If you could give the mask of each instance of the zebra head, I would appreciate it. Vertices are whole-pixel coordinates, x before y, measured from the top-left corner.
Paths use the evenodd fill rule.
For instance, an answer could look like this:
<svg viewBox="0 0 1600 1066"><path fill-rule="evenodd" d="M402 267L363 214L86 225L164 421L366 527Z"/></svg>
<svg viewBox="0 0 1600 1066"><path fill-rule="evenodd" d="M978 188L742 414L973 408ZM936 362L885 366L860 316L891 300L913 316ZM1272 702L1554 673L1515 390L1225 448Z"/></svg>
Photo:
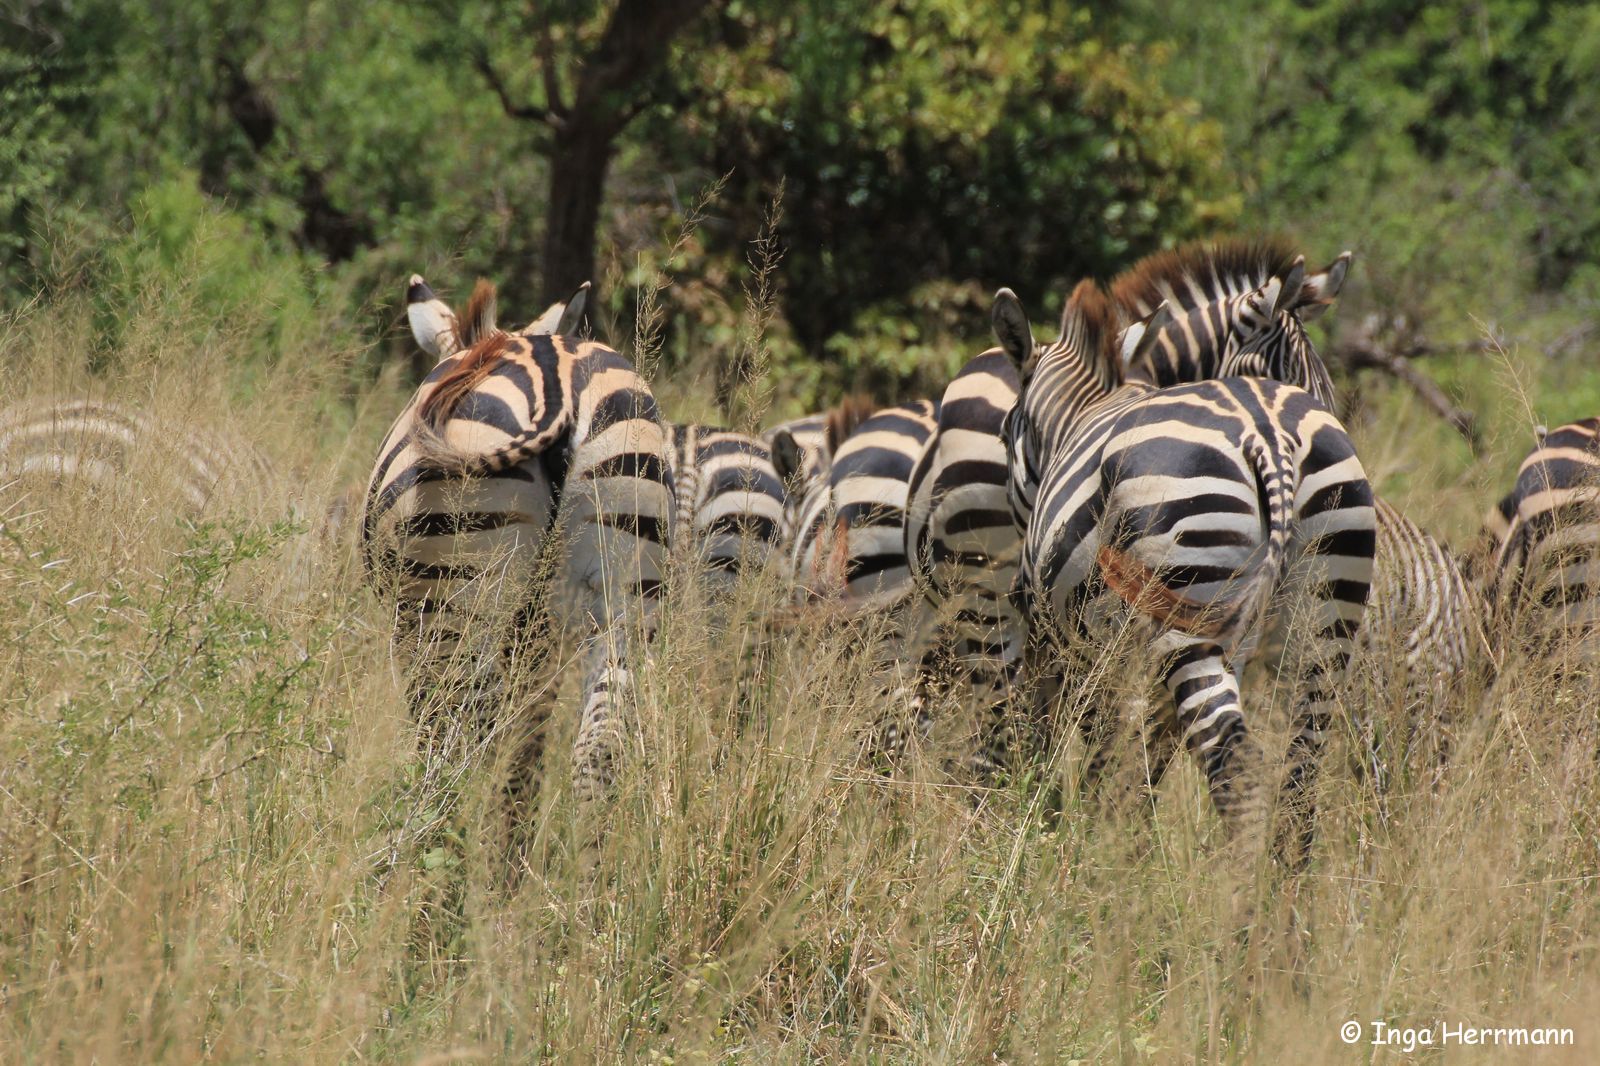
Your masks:
<svg viewBox="0 0 1600 1066"><path fill-rule="evenodd" d="M1122 368L1114 348L1115 318L1111 305L1095 282L1086 279L1075 288L1064 307L1059 338L1050 344L1037 344L1021 302L1008 287L997 291L991 317L996 339L1017 368L1022 390L1002 425L1001 437L1007 451L1009 495L1013 517L1019 529L1026 527L1046 461L1056 452L1086 409L1122 385Z"/></svg>
<svg viewBox="0 0 1600 1066"><path fill-rule="evenodd" d="M478 280L465 308L458 314L436 295L420 274L412 274L406 291L407 317L415 340L424 351L442 361L498 332L496 287L484 278ZM538 318L517 332L522 336L567 335L575 332L582 317L590 287L585 281L568 300L552 304Z"/></svg>
<svg viewBox="0 0 1600 1066"><path fill-rule="evenodd" d="M1220 360L1217 377L1252 376L1269 378L1300 386L1333 411L1335 403L1334 387L1327 369L1302 322L1322 313L1336 298L1348 270L1351 254L1347 250L1322 272L1306 277L1303 272L1303 260L1299 262L1299 275L1283 280L1276 312L1251 334L1236 333L1237 344Z"/></svg>
<svg viewBox="0 0 1600 1066"><path fill-rule="evenodd" d="M1324 270L1307 275L1303 256L1291 256L1283 243L1249 244L1230 242L1215 246L1194 246L1148 258L1114 283L1113 293L1125 315L1147 315L1124 330L1119 347L1129 378L1162 387L1227 376L1262 376L1301 386L1330 407L1334 398L1330 377L1302 324L1334 302L1348 270L1350 252L1345 252Z"/></svg>

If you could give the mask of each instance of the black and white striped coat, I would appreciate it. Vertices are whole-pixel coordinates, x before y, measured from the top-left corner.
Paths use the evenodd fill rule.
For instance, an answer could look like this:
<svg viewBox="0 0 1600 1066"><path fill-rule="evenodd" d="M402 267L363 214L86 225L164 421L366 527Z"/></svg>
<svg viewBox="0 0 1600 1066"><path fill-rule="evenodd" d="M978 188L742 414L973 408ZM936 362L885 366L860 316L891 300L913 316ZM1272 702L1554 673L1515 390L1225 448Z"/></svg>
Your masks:
<svg viewBox="0 0 1600 1066"><path fill-rule="evenodd" d="M1577 421L1546 432L1520 466L1513 489L1497 509L1504 523L1503 532L1492 527L1489 535L1499 542L1490 574L1488 593L1498 623L1526 628L1534 648L1550 653L1563 640L1575 640L1584 657L1600 654L1600 417Z"/></svg>
<svg viewBox="0 0 1600 1066"><path fill-rule="evenodd" d="M74 398L14 404L0 411L0 481L15 482L19 488L35 484L111 489L124 483L132 470L156 495L169 496L190 514L203 513L221 487L249 488L256 495L274 482L273 466L261 452L243 438L187 424L167 424L129 404L106 400Z"/></svg>
<svg viewBox="0 0 1600 1066"><path fill-rule="evenodd" d="M774 454L789 489L789 572L798 605L833 604L850 616L871 617L881 625L875 659L884 682L885 710L872 725L867 742L876 755L898 758L913 733L925 738L930 725L929 688L939 650L933 634L934 623L914 590L906 548L910 478L938 426L940 404L923 400L870 412L860 401L850 401L825 416L821 441L804 446L782 427L773 436Z"/></svg>
<svg viewBox="0 0 1600 1066"><path fill-rule="evenodd" d="M463 331L418 277L407 292L419 344L443 356L393 425L380 451L367 490L362 543L371 583L395 602L396 648L406 660L414 708L446 718L447 728L503 722L514 661L521 655L540 660L548 654L547 623L553 619L582 635L587 673L574 753L575 789L591 800L607 791L624 747L631 632L652 636L673 523L674 500L667 435L650 389L626 358L599 343L533 331L561 327L562 312L513 334L493 326L492 300L478 302ZM541 745L542 714L524 740L530 759Z"/></svg>
<svg viewBox="0 0 1600 1066"><path fill-rule="evenodd" d="M1124 320L1148 316L1126 328L1120 343L1130 376L1165 386L1236 375L1266 377L1303 387L1332 411L1337 405L1331 379L1302 322L1323 312L1337 297L1349 268L1350 252L1343 253L1323 271L1307 275L1303 258L1281 240L1189 246L1143 259L1113 282L1112 295ZM1359 647L1360 670L1403 700L1410 736L1442 759L1448 755L1452 725L1451 702L1465 691L1482 640L1482 608L1454 558L1429 534L1386 503L1376 508L1377 558L1368 618ZM1377 749L1365 754L1375 781L1382 782L1387 773ZM1359 723L1370 745L1379 742L1376 722Z"/></svg>
<svg viewBox="0 0 1600 1066"><path fill-rule="evenodd" d="M774 449L782 476L792 486L788 506L791 512L790 572L798 602L833 600L853 610L891 607L905 600L912 588L905 550L905 524L910 476L937 424L938 404L921 400L878 410L856 423L860 413L841 408L836 414L845 421L845 429L828 429L822 449L801 448L787 431L774 435ZM804 455L804 467L795 469L793 456Z"/></svg>
<svg viewBox="0 0 1600 1066"><path fill-rule="evenodd" d="M1085 776L1091 783L1103 773L1110 755L1100 705L1119 642L1131 633L1135 656L1148 656L1170 695L1172 714L1157 715L1148 779L1158 781L1180 740L1197 756L1230 837L1249 853L1266 842L1261 756L1241 703L1238 671L1269 622L1300 618L1308 629L1295 640L1295 726L1282 796L1289 810L1277 854L1295 867L1309 854L1313 782L1324 738L1343 695L1351 649L1365 611L1375 539L1371 490L1349 437L1329 410L1305 390L1268 379L1238 377L1161 389L1121 380L1115 313L1094 284L1086 281L1071 295L1058 342L1038 348L1021 306L1007 289L995 301L995 331L1022 374L1024 392L1006 421L1012 505L1026 529L1017 587L1030 627L1028 674L1047 702L1040 712L1050 722L1063 683L1082 685L1073 701L1092 751Z"/></svg>
<svg viewBox="0 0 1600 1066"><path fill-rule="evenodd" d="M760 571L781 546L785 497L783 481L774 465L770 446L761 439L731 430L675 423L669 426L669 462L676 494L674 551L691 554L697 569L715 581L725 581L745 571Z"/></svg>
<svg viewBox="0 0 1600 1066"><path fill-rule="evenodd" d="M954 676L959 692L970 693L978 711L974 744L969 748L968 769L982 780L1009 762L1015 746L1011 703L1022 655L1026 627L1010 596L1022 543L1007 502L1007 456L1000 430L1021 389L1017 370L1005 353L991 350L969 361L948 385L941 400L936 426L910 476L904 546L910 572L921 597L921 610L931 619L937 647L924 656Z"/></svg>

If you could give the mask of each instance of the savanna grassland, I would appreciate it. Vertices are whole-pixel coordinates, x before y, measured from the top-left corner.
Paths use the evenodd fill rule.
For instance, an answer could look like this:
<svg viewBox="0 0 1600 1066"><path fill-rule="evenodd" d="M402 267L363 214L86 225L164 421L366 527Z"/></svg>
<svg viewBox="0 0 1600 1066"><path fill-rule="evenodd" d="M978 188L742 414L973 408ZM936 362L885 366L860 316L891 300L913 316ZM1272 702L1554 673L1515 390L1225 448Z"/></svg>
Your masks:
<svg viewBox="0 0 1600 1066"><path fill-rule="evenodd" d="M1592 680L1520 658L1503 634L1489 632L1482 655L1501 660L1494 694L1463 693L1455 759L1438 787L1402 772L1384 811L1346 765L1342 739L1329 758L1315 862L1292 894L1278 872L1219 870L1219 829L1192 764L1176 764L1151 822L1103 817L1071 792L1060 820L1042 818L1037 791L1024 785L977 795L942 776L934 749L887 779L859 762L855 737L877 703L861 632L819 623L761 636L777 578L750 578L715 612L688 580L668 597L662 643L640 667L635 755L606 814L597 868L586 873L563 752L571 737L577 667L556 670L560 707L522 877L508 880L497 833L495 748L440 768L418 757L380 601L362 585L351 517L336 523L327 505L356 481L409 385L391 372L351 395L339 369L361 353L296 342L269 371L233 359L260 321L216 322L181 285L134 305L112 367L91 372L92 304L68 297L28 309L5 326L16 397L88 392L133 403L160 418L247 437L273 462L272 480L226 481L199 521L185 516L152 468L90 495L17 480L5 486L0 830L7 877L0 895L0 1041L6 1061L839 1061L1351 1061L1394 1052L1340 1043L1343 1021L1573 1027L1577 1045L1543 1052L1539 1061L1588 1061L1596 1033L1595 722ZM1358 432L1370 468L1406 507L1463 539L1505 457L1448 465L1449 433L1397 393ZM1514 349L1485 378L1547 382L1563 368ZM1250 692L1255 720L1281 745L1286 713L1268 674ZM1228 918L1239 879L1259 896L1256 938L1247 951ZM1400 729L1386 693L1364 685L1350 705ZM1073 774L1080 752L1067 745L1048 771Z"/></svg>
<svg viewBox="0 0 1600 1066"><path fill-rule="evenodd" d="M1317 267L1348 247L1355 263L1337 307L1311 325L1373 484L1412 519L1463 553L1533 442L1535 428L1600 414L1600 9L1581 0L1065 3L1060 0L573 0L352 5L312 0L39 0L0 13L0 407L89 395L256 450L265 464L224 480L198 516L178 500L179 452L150 447L95 491L0 474L0 1062L1390 1062L1408 1053L1371 1044L1373 1025L1573 1028L1567 1048L1444 1048L1439 1061L1586 1063L1600 1059L1600 723L1596 679L1557 652L1530 658L1505 625L1481 634L1482 673L1451 699L1456 754L1440 779L1403 762L1382 802L1350 766L1349 720L1338 724L1320 791L1319 837L1306 875L1227 867L1219 825L1193 763L1178 760L1148 821L1077 797L1075 742L1019 783L979 792L941 773L950 727L890 777L859 760L857 733L879 710L867 631L827 615L767 627L781 579L751 576L721 605L680 574L666 600L662 641L640 662L632 756L598 827L578 816L567 763L581 678L570 641L517 691L556 700L538 803L515 876L501 847L498 747L432 762L419 755L385 602L363 584L350 496L426 367L406 332L401 296L413 270L456 299L481 275L499 283L508 324L593 279L590 328L645 369L668 417L749 426L825 407L858 389L885 403L934 394L989 341L989 296L1013 286L1047 337L1071 284L1193 237L1287 232ZM1381 678L1391 647L1361 669L1346 710L1402 739L1410 726ZM1247 710L1273 756L1285 742L1287 699L1265 667L1247 685ZM1416 377L1474 419L1472 444L1442 419ZM1373 352L1403 358L1413 384L1360 362ZM1247 942L1233 922L1241 891L1257 918ZM1057 819L1035 783L1068 783Z"/></svg>

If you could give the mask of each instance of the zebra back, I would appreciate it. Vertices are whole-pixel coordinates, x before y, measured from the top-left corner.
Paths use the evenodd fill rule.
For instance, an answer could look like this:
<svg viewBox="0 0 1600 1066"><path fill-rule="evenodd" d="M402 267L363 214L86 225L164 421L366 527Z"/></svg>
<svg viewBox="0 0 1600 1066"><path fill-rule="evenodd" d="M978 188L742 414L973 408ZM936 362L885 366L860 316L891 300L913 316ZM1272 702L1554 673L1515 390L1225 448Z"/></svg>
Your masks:
<svg viewBox="0 0 1600 1066"><path fill-rule="evenodd" d="M1497 613L1509 617L1525 604L1576 636L1588 636L1600 629L1600 416L1565 425L1548 432L1522 462L1512 492L1502 504L1509 518L1495 563L1490 594Z"/></svg>
<svg viewBox="0 0 1600 1066"><path fill-rule="evenodd" d="M921 400L876 411L841 439L837 432L828 432L826 469L804 480L791 494L795 533L790 551L791 569L798 599L838 599L851 606L877 606L898 602L911 588L903 537L910 475L935 427L939 406L931 401Z"/></svg>
<svg viewBox="0 0 1600 1066"><path fill-rule="evenodd" d="M1352 647L1365 609L1374 549L1371 491L1350 438L1328 410L1303 389L1268 379L1236 377L1157 389L1139 380L1097 392L1098 367L1118 360L1092 292L1080 286L1068 304L1068 316L1082 320L1053 351L1039 358L1020 307L1006 289L996 301L996 333L1021 369L1038 362L1007 425L1013 476L1040 476L1028 495L1031 506L1018 577L1018 601L1030 618L1030 672L1048 709L1071 677L1087 686L1074 713L1091 750L1084 774L1092 782L1107 765L1105 730L1097 724L1113 683L1099 680L1120 637L1133 633L1171 697L1171 712L1155 722L1150 782L1157 782L1180 742L1198 757L1216 807L1248 863L1267 840L1260 747L1247 728L1236 670L1271 617L1309 620L1307 639L1296 641L1296 723L1282 797L1294 819L1280 836L1279 857L1298 869L1311 843L1312 785L1324 736L1337 711ZM1307 611L1268 611L1292 593L1306 601Z"/></svg>
<svg viewBox="0 0 1600 1066"><path fill-rule="evenodd" d="M784 488L767 442L736 431L675 423L669 426L669 460L676 495L674 544L680 552L692 551L711 574L737 574L748 565L759 571L780 539L784 514Z"/></svg>
<svg viewBox="0 0 1600 1066"><path fill-rule="evenodd" d="M568 337L495 330L436 365L390 429L369 481L361 539L370 583L395 597L395 643L406 659L412 710L422 713L440 684L450 684L451 717L480 725L494 721L506 696L506 664L514 652L546 657L545 620L556 619L584 638L586 667L584 702L574 752L575 788L586 801L605 793L624 748L623 709L614 698L631 684L627 653L635 620L644 639L652 638L670 541L674 502L666 436L652 393L629 361L606 346Z"/></svg>
<svg viewBox="0 0 1600 1066"><path fill-rule="evenodd" d="M1002 598L1010 588L1021 540L1007 501L1007 452L1001 435L1006 417L1020 394L1021 382L1015 365L997 348L973 358L952 380L941 399L937 424L909 480L905 530L906 553L911 574L934 605L966 599L980 591Z"/></svg>

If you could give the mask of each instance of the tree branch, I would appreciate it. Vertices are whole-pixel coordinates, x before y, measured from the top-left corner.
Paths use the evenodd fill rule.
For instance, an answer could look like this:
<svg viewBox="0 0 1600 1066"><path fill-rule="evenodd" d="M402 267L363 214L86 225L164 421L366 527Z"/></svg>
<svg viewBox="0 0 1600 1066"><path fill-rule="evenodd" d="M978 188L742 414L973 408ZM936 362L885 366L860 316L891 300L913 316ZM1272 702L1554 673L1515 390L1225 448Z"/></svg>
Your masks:
<svg viewBox="0 0 1600 1066"><path fill-rule="evenodd" d="M506 115L516 120L540 122L558 130L564 124L564 117L557 106L537 107L515 102L499 73L495 68L485 48L474 49L472 58L473 64L483 77L497 97ZM552 97L552 105L557 102Z"/></svg>
<svg viewBox="0 0 1600 1066"><path fill-rule="evenodd" d="M554 43L549 14L547 9L541 23L539 46L539 56L547 103L548 107L563 116L567 113L557 73Z"/></svg>
<svg viewBox="0 0 1600 1066"><path fill-rule="evenodd" d="M1367 337L1341 344L1332 351L1336 359L1351 368L1376 369L1403 382L1436 414L1452 426L1464 439L1475 456L1482 453L1482 441L1475 414L1456 406L1440 386L1412 365L1407 356L1384 350ZM1434 354L1435 350L1430 346L1422 345L1418 354ZM1407 349L1417 349L1417 344Z"/></svg>
<svg viewBox="0 0 1600 1066"><path fill-rule="evenodd" d="M620 130L639 108L631 106L634 92L650 78L665 59L675 35L711 4L722 5L726 0L621 0L598 42L582 66L574 104L575 111Z"/></svg>

